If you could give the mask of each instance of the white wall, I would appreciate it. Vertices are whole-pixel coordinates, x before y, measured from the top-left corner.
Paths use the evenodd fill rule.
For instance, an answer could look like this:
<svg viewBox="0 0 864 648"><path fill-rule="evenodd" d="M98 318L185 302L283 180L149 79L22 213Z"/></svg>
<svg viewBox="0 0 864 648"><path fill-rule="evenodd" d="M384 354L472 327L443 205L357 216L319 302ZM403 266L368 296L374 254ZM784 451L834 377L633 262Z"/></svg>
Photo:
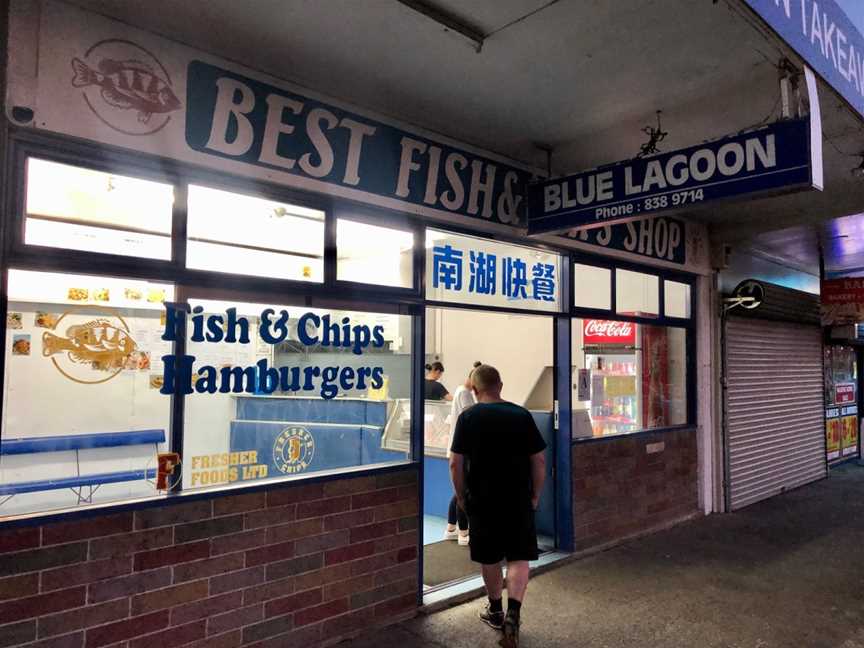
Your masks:
<svg viewBox="0 0 864 648"><path fill-rule="evenodd" d="M496 367L501 373L504 386L502 397L522 406L545 368L553 365L553 321L550 317L517 315L453 309L441 309L441 359L446 369L442 382L451 393L463 382L474 362L478 360ZM427 313L427 321L431 323L435 320L430 309Z"/></svg>

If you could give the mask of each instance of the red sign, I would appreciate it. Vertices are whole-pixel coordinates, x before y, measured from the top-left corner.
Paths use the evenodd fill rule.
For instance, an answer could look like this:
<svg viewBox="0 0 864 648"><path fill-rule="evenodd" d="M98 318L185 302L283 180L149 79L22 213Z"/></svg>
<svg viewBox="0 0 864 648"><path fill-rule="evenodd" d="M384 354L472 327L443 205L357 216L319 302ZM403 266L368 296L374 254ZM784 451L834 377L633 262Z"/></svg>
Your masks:
<svg viewBox="0 0 864 648"><path fill-rule="evenodd" d="M864 320L864 279L843 279L823 280L821 284L821 303L822 325L831 325L856 323Z"/></svg>
<svg viewBox="0 0 864 648"><path fill-rule="evenodd" d="M835 405L842 405L851 403L855 403L855 383L841 383L835 385Z"/></svg>
<svg viewBox="0 0 864 648"><path fill-rule="evenodd" d="M625 345L634 346L636 339L636 327L634 323L588 319L583 321L583 345Z"/></svg>

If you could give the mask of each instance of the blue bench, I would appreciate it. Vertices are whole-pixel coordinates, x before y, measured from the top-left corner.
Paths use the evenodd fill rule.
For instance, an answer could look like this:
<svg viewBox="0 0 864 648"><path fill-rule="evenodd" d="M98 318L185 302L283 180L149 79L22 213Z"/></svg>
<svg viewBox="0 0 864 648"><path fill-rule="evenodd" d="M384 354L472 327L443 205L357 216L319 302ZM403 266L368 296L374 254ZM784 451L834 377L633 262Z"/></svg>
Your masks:
<svg viewBox="0 0 864 648"><path fill-rule="evenodd" d="M77 475L69 477L0 484L0 506L18 494L70 488L76 495L80 503L91 503L93 494L104 484L156 479L156 468L121 471L82 475L80 471L80 451L91 449L153 444L157 453L159 444L165 442L165 431L160 429L135 431L24 438L0 440L0 461L7 455L23 455L55 452L74 451Z"/></svg>

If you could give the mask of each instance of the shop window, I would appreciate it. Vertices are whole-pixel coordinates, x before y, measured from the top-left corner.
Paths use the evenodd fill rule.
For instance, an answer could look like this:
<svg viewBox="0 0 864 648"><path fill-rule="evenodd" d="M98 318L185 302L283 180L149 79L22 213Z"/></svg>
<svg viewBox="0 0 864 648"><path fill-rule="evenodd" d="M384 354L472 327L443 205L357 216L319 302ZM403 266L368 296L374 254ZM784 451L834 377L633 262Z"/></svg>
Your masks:
<svg viewBox="0 0 864 648"><path fill-rule="evenodd" d="M167 260L171 258L171 236L173 200L173 187L167 184L67 165L29 157L27 164L26 214L24 239L26 244Z"/></svg>
<svg viewBox="0 0 864 648"><path fill-rule="evenodd" d="M574 264L574 291L576 307L610 310L612 306L611 301L611 270L607 268L581 264Z"/></svg>
<svg viewBox="0 0 864 648"><path fill-rule="evenodd" d="M429 229L426 238L426 296L429 300L454 303L468 303L478 306L493 306L551 312L560 310L561 256L544 250L502 243L487 239L466 236Z"/></svg>
<svg viewBox="0 0 864 648"><path fill-rule="evenodd" d="M289 477L403 461L410 457L411 318L390 314L192 300L187 318L187 356L179 365L185 367L170 388L186 391L183 464L184 490Z"/></svg>
<svg viewBox="0 0 864 648"><path fill-rule="evenodd" d="M616 269L616 310L619 315L654 317L659 315L659 280L657 276L626 270Z"/></svg>
<svg viewBox="0 0 864 648"><path fill-rule="evenodd" d="M194 185L188 187L187 264L188 268L311 282L323 282L324 223L325 215L322 211L241 194Z"/></svg>
<svg viewBox="0 0 864 648"><path fill-rule="evenodd" d="M687 424L686 329L638 324L632 322L586 319L574 319L572 324L573 346L573 437L604 436Z"/></svg>
<svg viewBox="0 0 864 648"><path fill-rule="evenodd" d="M161 356L172 353L172 344L161 340L163 302L173 299L173 286L137 280L14 270L9 270L2 431L0 451L0 516L48 511L157 495L157 454L169 448L170 399L161 394Z"/></svg>
<svg viewBox="0 0 864 648"><path fill-rule="evenodd" d="M413 287L413 263L414 237L413 232L367 224L339 217L337 224L337 280L396 287L409 288Z"/></svg>
<svg viewBox="0 0 864 648"><path fill-rule="evenodd" d="M666 317L685 318L689 319L691 315L691 294L690 285L668 280L664 280L664 303Z"/></svg>

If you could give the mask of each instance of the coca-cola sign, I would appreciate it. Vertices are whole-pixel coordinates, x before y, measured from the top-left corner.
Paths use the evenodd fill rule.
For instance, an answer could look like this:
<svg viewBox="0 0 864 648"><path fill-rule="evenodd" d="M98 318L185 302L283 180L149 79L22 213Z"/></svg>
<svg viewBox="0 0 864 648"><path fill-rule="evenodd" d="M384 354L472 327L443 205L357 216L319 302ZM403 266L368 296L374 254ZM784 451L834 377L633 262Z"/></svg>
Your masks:
<svg viewBox="0 0 864 648"><path fill-rule="evenodd" d="M636 334L636 325L629 322L623 322L591 319L587 319L583 321L583 345L605 345L610 344L635 346Z"/></svg>

